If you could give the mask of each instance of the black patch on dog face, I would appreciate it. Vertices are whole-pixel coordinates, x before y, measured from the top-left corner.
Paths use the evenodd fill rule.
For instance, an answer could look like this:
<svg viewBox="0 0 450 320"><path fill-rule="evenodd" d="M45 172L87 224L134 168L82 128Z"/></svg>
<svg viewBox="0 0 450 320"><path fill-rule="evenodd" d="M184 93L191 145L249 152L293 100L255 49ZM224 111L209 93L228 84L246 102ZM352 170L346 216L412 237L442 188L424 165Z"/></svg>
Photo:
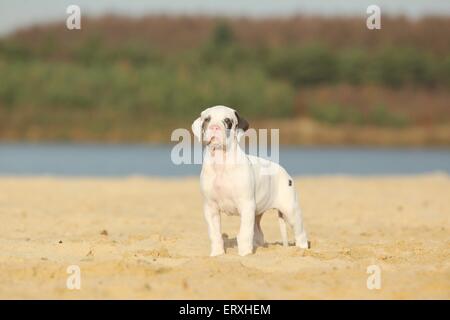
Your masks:
<svg viewBox="0 0 450 320"><path fill-rule="evenodd" d="M203 137L205 133L206 128L211 119L211 118L209 115L202 123L201 136L201 140L203 144Z"/></svg>
<svg viewBox="0 0 450 320"><path fill-rule="evenodd" d="M290 186L292 186L292 180L290 178L288 184Z"/></svg>
<svg viewBox="0 0 450 320"><path fill-rule="evenodd" d="M211 119L211 117L209 116L206 118L205 119L202 124L202 132L204 132L205 131L207 126L209 123Z"/></svg>
<svg viewBox="0 0 450 320"><path fill-rule="evenodd" d="M226 129L230 130L232 128L233 122L230 118L225 118L223 121L224 124Z"/></svg>

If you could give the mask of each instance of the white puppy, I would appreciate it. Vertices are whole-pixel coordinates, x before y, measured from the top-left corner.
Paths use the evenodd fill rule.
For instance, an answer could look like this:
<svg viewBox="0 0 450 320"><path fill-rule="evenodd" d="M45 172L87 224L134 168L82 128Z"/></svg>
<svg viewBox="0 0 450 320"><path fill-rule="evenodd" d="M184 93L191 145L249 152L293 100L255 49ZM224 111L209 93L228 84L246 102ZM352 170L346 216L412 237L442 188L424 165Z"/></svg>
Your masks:
<svg viewBox="0 0 450 320"><path fill-rule="evenodd" d="M206 147L201 174L201 187L204 199L204 214L207 222L209 235L211 242L211 256L216 256L224 253L224 244L221 232L220 212L224 212L232 215L240 215L241 222L240 229L237 239L239 255L244 256L253 252L253 246L264 245L264 239L260 224L262 214L269 209L277 209L282 237L283 245L288 246L286 222L293 227L296 246L303 248L308 248L308 242L293 180L283 168L276 163L254 156L246 155L239 145L239 139L249 127L248 122L239 116L235 110L224 106L216 106L204 110L191 126L194 134Z"/></svg>

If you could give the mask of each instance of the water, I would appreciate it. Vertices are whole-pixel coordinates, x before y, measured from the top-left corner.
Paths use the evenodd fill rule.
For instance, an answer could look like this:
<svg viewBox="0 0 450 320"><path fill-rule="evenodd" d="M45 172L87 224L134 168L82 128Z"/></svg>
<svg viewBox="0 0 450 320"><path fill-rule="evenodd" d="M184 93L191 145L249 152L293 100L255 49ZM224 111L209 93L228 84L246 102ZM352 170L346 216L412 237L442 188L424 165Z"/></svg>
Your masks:
<svg viewBox="0 0 450 320"><path fill-rule="evenodd" d="M121 176L138 175L168 177L193 176L200 174L201 165L174 165L171 161L170 156L172 145L162 145L82 144L0 144L0 176L21 175L89 176ZM281 148L280 153L280 164L284 166L291 175L327 175L342 174L363 175L416 174L440 171L450 174L450 150L444 149L387 149L355 148L312 148L296 147L294 148Z"/></svg>

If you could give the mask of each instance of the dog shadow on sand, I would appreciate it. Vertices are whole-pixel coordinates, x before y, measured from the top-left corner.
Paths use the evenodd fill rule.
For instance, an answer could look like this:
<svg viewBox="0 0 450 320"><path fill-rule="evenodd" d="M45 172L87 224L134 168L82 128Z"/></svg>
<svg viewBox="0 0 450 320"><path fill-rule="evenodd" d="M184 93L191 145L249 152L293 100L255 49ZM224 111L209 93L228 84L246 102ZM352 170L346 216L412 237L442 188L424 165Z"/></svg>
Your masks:
<svg viewBox="0 0 450 320"><path fill-rule="evenodd" d="M222 236L224 243L224 247L225 251L232 248L237 248L237 239L236 237L230 238L227 233L223 233ZM283 247L283 243L281 241L278 241L274 242L266 242L262 245L254 246L253 252L255 253L256 252L258 248L262 247L263 248L267 248L270 246L278 246ZM296 245L293 243L289 243L288 246L290 247Z"/></svg>

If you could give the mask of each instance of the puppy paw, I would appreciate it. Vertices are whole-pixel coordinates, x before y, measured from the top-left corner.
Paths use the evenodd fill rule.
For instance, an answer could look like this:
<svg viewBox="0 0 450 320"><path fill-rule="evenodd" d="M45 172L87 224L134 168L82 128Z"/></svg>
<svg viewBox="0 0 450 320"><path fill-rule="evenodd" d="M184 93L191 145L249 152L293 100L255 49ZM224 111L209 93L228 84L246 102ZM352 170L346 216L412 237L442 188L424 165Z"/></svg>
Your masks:
<svg viewBox="0 0 450 320"><path fill-rule="evenodd" d="M305 241L297 242L296 241L296 246L303 249L308 249L310 248L309 243L309 241L307 240L303 240Z"/></svg>
<svg viewBox="0 0 450 320"><path fill-rule="evenodd" d="M247 247L240 247L238 248L238 252L240 256L246 256L252 254L253 250L254 249L250 246L245 246Z"/></svg>
<svg viewBox="0 0 450 320"><path fill-rule="evenodd" d="M299 236L296 237L295 242L296 246L303 249L308 249L310 248L309 244L310 244L307 238L305 233L304 233Z"/></svg>
<svg viewBox="0 0 450 320"><path fill-rule="evenodd" d="M223 248L214 248L211 250L210 257L212 257L219 256L224 254L225 253Z"/></svg>

